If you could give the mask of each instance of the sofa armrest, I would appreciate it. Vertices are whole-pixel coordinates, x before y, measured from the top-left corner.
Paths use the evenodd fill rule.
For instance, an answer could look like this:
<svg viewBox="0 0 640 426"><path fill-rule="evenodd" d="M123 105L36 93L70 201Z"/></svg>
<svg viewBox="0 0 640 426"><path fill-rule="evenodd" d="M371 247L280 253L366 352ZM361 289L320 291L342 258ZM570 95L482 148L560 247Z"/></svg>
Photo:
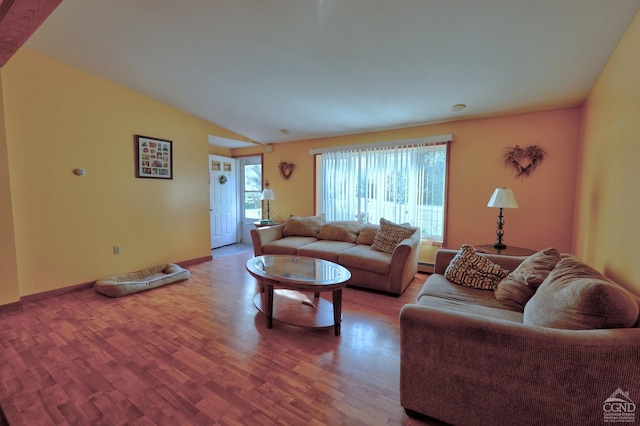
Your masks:
<svg viewBox="0 0 640 426"><path fill-rule="evenodd" d="M477 253L480 255L488 258L488 259L497 264L506 270L512 271L528 256L509 256L494 254ZM434 273L443 275L450 262L458 252L458 250L442 248L436 252L434 267Z"/></svg>
<svg viewBox="0 0 640 426"><path fill-rule="evenodd" d="M417 304L403 306L400 315L401 361L400 398L403 407L455 424L470 424L482 419L483 424L526 424L533 421L542 424L592 424L603 420L603 402L618 388L636 393L640 392L640 364L637 359L640 348L640 329L566 330L529 326L514 322L449 311Z"/></svg>
<svg viewBox="0 0 640 426"><path fill-rule="evenodd" d="M283 238L283 231L286 224L278 224L278 225L263 227L250 230L251 237L254 250L254 255L259 256L263 254L262 247L266 244Z"/></svg>
<svg viewBox="0 0 640 426"><path fill-rule="evenodd" d="M411 281L418 271L419 245L420 245L419 232L404 240L393 250L389 272L390 292L396 294L401 294Z"/></svg>

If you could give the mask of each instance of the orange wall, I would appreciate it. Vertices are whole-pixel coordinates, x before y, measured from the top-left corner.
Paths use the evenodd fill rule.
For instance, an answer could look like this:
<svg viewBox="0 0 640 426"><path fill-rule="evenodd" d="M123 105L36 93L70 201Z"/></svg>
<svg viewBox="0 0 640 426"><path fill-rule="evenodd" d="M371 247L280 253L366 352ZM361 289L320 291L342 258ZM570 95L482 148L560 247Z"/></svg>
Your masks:
<svg viewBox="0 0 640 426"><path fill-rule="evenodd" d="M236 134L141 95L59 62L28 48L23 48L1 69L6 140L0 137L0 164L7 164L10 182L10 194L6 184L7 167L0 167L0 199L3 205L0 249L15 253L18 283L2 289L0 304L16 301L18 297L92 281L108 275L142 269L155 264L195 259L210 255L208 168L208 135L240 139ZM173 140L174 180L137 179L134 175L133 134ZM79 167L88 170L85 178L73 175L72 170ZM15 247L7 225L13 214ZM121 254L115 257L111 251L114 245L121 246ZM215 148L216 154L229 155L231 150ZM5 145L9 159L3 161Z"/></svg>
<svg viewBox="0 0 640 426"><path fill-rule="evenodd" d="M264 175L269 179L277 199L271 203L272 210L283 220L290 214L305 215L314 214L314 163L309 149L431 136L452 133L455 139L451 146L446 246L457 248L463 243L480 244L494 242L498 210L485 207L494 189L503 186L513 188L521 208L514 210L505 210L505 243L509 245L539 249L553 246L564 252L570 251L573 235L573 223L580 121L580 107L549 111L453 122L395 130L276 144L272 153L264 153ZM540 145L548 152L548 156L539 168L529 178L518 178L502 166L502 154L506 148L514 145L527 146L534 144ZM288 181L280 177L277 167L280 160L296 163L295 171ZM243 155L261 151L253 148L232 151L232 155ZM429 261L432 256L423 252L422 260Z"/></svg>
<svg viewBox="0 0 640 426"><path fill-rule="evenodd" d="M637 222L640 209L640 168L638 164L640 157L640 58L637 51L640 44L640 13L635 18L613 54L590 94L584 107L583 130L583 159L581 163L579 193L577 208L575 250L580 257L616 281L640 294L640 278L638 272L638 261L640 249L635 248L640 240L640 227Z"/></svg>

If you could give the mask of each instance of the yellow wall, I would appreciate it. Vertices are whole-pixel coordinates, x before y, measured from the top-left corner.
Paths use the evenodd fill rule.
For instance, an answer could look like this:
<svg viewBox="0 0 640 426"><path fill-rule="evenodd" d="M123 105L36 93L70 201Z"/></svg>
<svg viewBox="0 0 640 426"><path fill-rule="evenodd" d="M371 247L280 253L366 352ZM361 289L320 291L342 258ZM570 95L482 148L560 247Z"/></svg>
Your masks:
<svg viewBox="0 0 640 426"><path fill-rule="evenodd" d="M635 18L613 54L590 94L584 107L583 130L583 156L577 208L575 250L580 257L616 281L640 294L640 279L638 272L639 249L634 249L640 240L640 227L637 222L640 209L640 168L638 164L640 157L640 58L637 51L640 44L640 13Z"/></svg>
<svg viewBox="0 0 640 426"><path fill-rule="evenodd" d="M4 112L4 104L2 101L0 104L0 306L15 302L19 299L17 268L13 222L13 213L11 207L11 196L5 127ZM0 73L0 99L2 99L2 83L3 77Z"/></svg>
<svg viewBox="0 0 640 426"><path fill-rule="evenodd" d="M0 174L0 198L7 209L12 207L19 288L2 289L3 296L0 303L14 301L23 296L92 281L111 274L141 269L155 264L196 259L210 255L208 171L208 134L236 139L240 136L141 95L59 62L30 49L22 48L1 71L11 196L10 203L3 170ZM133 134L173 140L173 180L139 179L134 176ZM2 211L2 250L11 251L11 237L5 228L11 217L10 212ZM86 168L86 177L78 177L71 173L74 168ZM121 255L113 256L113 245L121 246ZM222 155L230 155L230 149L215 149ZM4 164L3 152L0 148L0 164Z"/></svg>
<svg viewBox="0 0 640 426"><path fill-rule="evenodd" d="M309 149L431 136L452 133L455 139L451 146L446 247L458 248L462 243L479 244L495 242L495 232L498 210L485 207L494 189L503 186L513 188L520 206L518 210L505 210L505 244L540 249L553 246L564 252L570 251L573 235L573 223L580 123L580 107L549 111L445 123L411 128L329 138L274 144L273 153L264 153L264 173L276 195L276 200L270 204L272 209L282 220L290 214L303 215L314 215L314 163ZM528 178L518 178L502 165L502 156L505 149L514 145L527 146L534 144L540 145L548 152L548 156L537 170ZM289 181L280 177L277 167L280 161L294 162L297 166ZM260 152L254 148L242 150L233 150L233 155ZM432 253L422 252L421 260L432 261Z"/></svg>
<svg viewBox="0 0 640 426"><path fill-rule="evenodd" d="M217 146L209 145L208 148L208 154L215 155L226 156L230 156L230 154L231 150L227 148Z"/></svg>

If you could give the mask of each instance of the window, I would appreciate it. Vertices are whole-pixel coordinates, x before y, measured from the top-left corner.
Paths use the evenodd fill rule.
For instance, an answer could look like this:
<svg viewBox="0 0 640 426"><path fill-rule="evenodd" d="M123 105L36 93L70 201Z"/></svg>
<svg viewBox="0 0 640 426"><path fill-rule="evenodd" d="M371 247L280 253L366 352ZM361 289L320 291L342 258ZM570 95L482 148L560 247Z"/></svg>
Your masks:
<svg viewBox="0 0 640 426"><path fill-rule="evenodd" d="M259 158L248 157L238 160L241 167L241 177L243 185L241 189L241 194L243 194L243 219L253 221L262 219L262 203L260 199L262 188L262 166Z"/></svg>
<svg viewBox="0 0 640 426"><path fill-rule="evenodd" d="M324 150L311 150L320 156L317 179L319 191L318 211L326 214L328 220L358 220L364 223L378 224L382 217L398 223L409 223L420 228L423 242L437 244L443 243L446 199L446 183L448 142L453 139L450 134L443 137L388 143L341 147Z"/></svg>

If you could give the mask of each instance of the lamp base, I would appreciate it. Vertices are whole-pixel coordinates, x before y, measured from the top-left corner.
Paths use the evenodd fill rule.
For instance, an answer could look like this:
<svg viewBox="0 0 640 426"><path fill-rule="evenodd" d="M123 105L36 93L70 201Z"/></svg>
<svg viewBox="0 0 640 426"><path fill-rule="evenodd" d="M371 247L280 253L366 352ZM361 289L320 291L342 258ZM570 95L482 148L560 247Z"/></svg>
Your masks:
<svg viewBox="0 0 640 426"><path fill-rule="evenodd" d="M504 244L500 242L493 244L493 247L497 250L502 250L507 248L508 247Z"/></svg>

